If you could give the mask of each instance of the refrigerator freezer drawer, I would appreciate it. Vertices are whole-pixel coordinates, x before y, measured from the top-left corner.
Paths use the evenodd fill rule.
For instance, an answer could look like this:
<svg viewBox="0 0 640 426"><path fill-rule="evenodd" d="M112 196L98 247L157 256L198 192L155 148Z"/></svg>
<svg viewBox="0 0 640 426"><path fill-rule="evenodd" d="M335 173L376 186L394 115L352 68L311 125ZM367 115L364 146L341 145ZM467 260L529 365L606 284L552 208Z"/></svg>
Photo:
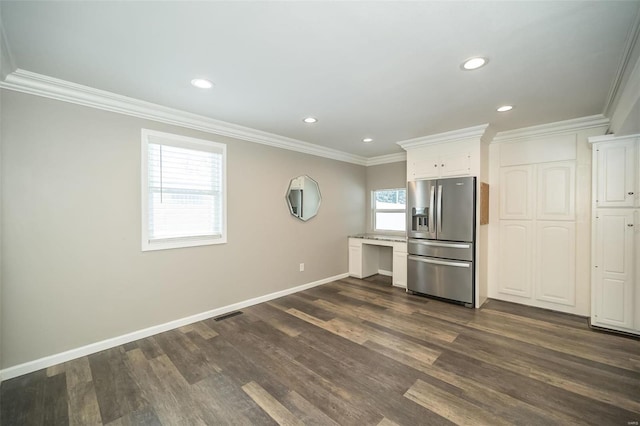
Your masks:
<svg viewBox="0 0 640 426"><path fill-rule="evenodd" d="M462 302L469 304L473 304L473 285L474 279L473 262L467 261L453 260L416 256L409 255L408 258L408 267L407 271L408 277L407 286L408 290L420 293Z"/></svg>
<svg viewBox="0 0 640 426"><path fill-rule="evenodd" d="M473 243L463 242L451 242L431 240L408 239L408 253L411 254L421 256L433 257L473 261L474 247Z"/></svg>

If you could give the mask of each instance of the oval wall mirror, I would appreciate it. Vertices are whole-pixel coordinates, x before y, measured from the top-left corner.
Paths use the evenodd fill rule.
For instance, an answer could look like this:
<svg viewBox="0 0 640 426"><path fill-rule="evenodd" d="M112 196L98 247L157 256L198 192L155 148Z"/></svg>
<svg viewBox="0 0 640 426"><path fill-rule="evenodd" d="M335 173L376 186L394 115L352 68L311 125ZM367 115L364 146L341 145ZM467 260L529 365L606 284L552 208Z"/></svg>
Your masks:
<svg viewBox="0 0 640 426"><path fill-rule="evenodd" d="M290 212L294 216L303 221L307 221L316 215L319 209L321 198L319 187L316 181L308 176L304 175L293 178L290 182L286 197Z"/></svg>

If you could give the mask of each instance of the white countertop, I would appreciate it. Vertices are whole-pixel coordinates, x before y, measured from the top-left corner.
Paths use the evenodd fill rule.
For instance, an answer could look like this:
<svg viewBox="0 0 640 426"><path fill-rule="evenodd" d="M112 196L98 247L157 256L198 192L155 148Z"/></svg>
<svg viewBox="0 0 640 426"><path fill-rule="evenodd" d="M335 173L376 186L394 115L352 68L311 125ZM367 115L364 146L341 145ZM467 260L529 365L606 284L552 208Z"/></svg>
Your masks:
<svg viewBox="0 0 640 426"><path fill-rule="evenodd" d="M405 242L407 241L406 237L402 236L387 235L379 234L359 234L355 235L348 236L351 238L365 239L374 240L378 240L396 242Z"/></svg>

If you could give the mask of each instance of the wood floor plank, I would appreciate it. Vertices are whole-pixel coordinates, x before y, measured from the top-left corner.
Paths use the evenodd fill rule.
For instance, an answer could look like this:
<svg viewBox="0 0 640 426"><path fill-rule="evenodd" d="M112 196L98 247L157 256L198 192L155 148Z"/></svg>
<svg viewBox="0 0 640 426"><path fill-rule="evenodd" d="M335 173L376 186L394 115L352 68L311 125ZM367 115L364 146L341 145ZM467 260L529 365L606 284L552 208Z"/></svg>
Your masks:
<svg viewBox="0 0 640 426"><path fill-rule="evenodd" d="M99 425L103 424L99 406L93 382L77 383L73 388L67 390L69 401L69 424L73 426L94 425Z"/></svg>
<svg viewBox="0 0 640 426"><path fill-rule="evenodd" d="M289 296L271 301L270 304L285 308L284 310L293 309L319 319L323 321L327 321L335 317L333 314L319 307L309 300L293 294Z"/></svg>
<svg viewBox="0 0 640 426"><path fill-rule="evenodd" d="M50 377L60 374L64 374L65 372L65 364L63 363L61 364L57 364L53 366L47 368L46 371L47 376Z"/></svg>
<svg viewBox="0 0 640 426"><path fill-rule="evenodd" d="M399 426L397 423L393 422L385 417L379 422L377 426Z"/></svg>
<svg viewBox="0 0 640 426"><path fill-rule="evenodd" d="M310 402L295 391L290 391L283 397L283 403L295 416L302 424L312 426L339 426L336 422Z"/></svg>
<svg viewBox="0 0 640 426"><path fill-rule="evenodd" d="M251 329L242 334L233 332L228 335L222 334L243 354L250 354L251 358L257 361L252 368L254 377L256 373L261 375L259 382L264 383L284 381L287 387L282 391L274 390L273 395L283 395L290 389L295 389L302 396L311 402L332 419L340 424L358 425L371 423L377 416L364 408L359 404L354 404L359 398L319 374L297 360L306 348L296 346L286 335L282 336L284 340L289 342L289 345L282 344L277 346L272 346L270 336L259 336ZM242 378L246 373L246 368L236 373ZM224 367L226 371L235 368L235 363ZM270 365L268 370L262 369L259 365ZM319 332L329 333L321 328Z"/></svg>
<svg viewBox="0 0 640 426"><path fill-rule="evenodd" d="M479 407L455 396L447 393L438 388L418 379L415 384L405 393L406 397L445 418L457 424L465 425L468 424L494 426L509 425L509 423L493 416Z"/></svg>
<svg viewBox="0 0 640 426"><path fill-rule="evenodd" d="M73 389L76 385L81 384L88 383L93 381L89 360L87 357L83 357L64 363L64 369L66 373L67 389Z"/></svg>
<svg viewBox="0 0 640 426"><path fill-rule="evenodd" d="M296 359L328 381L337 385L346 391L352 401L356 397L363 400L359 404L363 404L371 415L379 414L371 420L377 424L384 416L400 424L412 424L416 418L420 418L426 423L433 425L448 424L446 420L432 412L414 404L410 404L406 399L402 397L403 392L393 392L382 384L373 376L369 374L363 374L363 370L353 369L351 365L336 361L310 348Z"/></svg>
<svg viewBox="0 0 640 426"><path fill-rule="evenodd" d="M625 418L635 418L633 413L615 406L598 402L589 398L585 398L572 392L551 386L529 377L508 370L494 364L490 364L467 355L448 351L437 360L435 365L448 371L466 375L473 380L532 405L550 413L560 413L566 418L567 416L573 418L573 423L592 424L618 424Z"/></svg>
<svg viewBox="0 0 640 426"><path fill-rule="evenodd" d="M162 422L158 418L155 412L149 406L141 410L133 412L125 416L119 418L109 423L104 426L162 426ZM85 423L85 425L89 425L92 423Z"/></svg>
<svg viewBox="0 0 640 426"><path fill-rule="evenodd" d="M176 330L172 330L155 336L156 341L166 355L176 367L186 380L191 384L198 382L214 372L219 371L219 367L211 360L207 356L188 336ZM164 355L154 358L155 359L162 358Z"/></svg>
<svg viewBox="0 0 640 426"><path fill-rule="evenodd" d="M126 353L122 347L117 347L88 356L96 395L100 410L102 421L107 423L144 407L147 403L142 396L139 388L131 377L129 371L126 367L125 362Z"/></svg>
<svg viewBox="0 0 640 426"><path fill-rule="evenodd" d="M0 385L0 424L12 426L54 424L85 425L262 425L289 424L328 425L447 425L456 424L597 425L634 424L640 420L640 340L590 330L584 318L491 300L478 310L410 294L391 285L390 277L376 276L362 280L346 278L244 309L240 315L201 321L6 381Z"/></svg>
<svg viewBox="0 0 640 426"><path fill-rule="evenodd" d="M220 421L209 423L214 425L221 424L246 425L246 426L259 425L276 425L277 423L270 417L242 391L241 387L236 381L221 373L216 373L199 382L193 386L194 390L194 398L199 402L203 409L215 415Z"/></svg>
<svg viewBox="0 0 640 426"><path fill-rule="evenodd" d="M242 386L243 391L248 395L271 417L280 425L287 426L301 426L304 424L296 418L288 409L255 382L252 381Z"/></svg>
<svg viewBox="0 0 640 426"><path fill-rule="evenodd" d="M70 425L78 426L91 424L96 425L102 424L102 419L95 389L89 361L88 357L82 357L65 363L67 392L69 401L69 409L70 413L69 420Z"/></svg>
<svg viewBox="0 0 640 426"><path fill-rule="evenodd" d="M67 387L65 375L59 374L45 379L44 395L43 400L43 424L48 425L69 425L68 405L68 401L66 389Z"/></svg>
<svg viewBox="0 0 640 426"><path fill-rule="evenodd" d="M484 316L468 323L468 327L478 330L508 337L515 340L527 343L532 343L548 349L582 357L598 362L626 369L633 371L637 371L636 366L631 362L628 354L619 352L600 345L595 343L576 339L568 339L559 333L555 334L545 333L530 327L527 333L522 334L522 324L511 324L503 320L493 318L489 316Z"/></svg>
<svg viewBox="0 0 640 426"><path fill-rule="evenodd" d="M164 354L164 352L161 347L157 343L157 342L153 336L152 336L137 341L138 346L142 351L148 359L155 358Z"/></svg>
<svg viewBox="0 0 640 426"><path fill-rule="evenodd" d="M333 309L345 315L355 317L359 319L378 324L390 329L427 341L432 341L435 339L450 343L454 341L458 335L459 326L454 332L449 325L439 326L439 323L430 324L420 320L412 316L397 312L391 313L386 311L376 312L375 313L365 308L358 308L343 312L339 310L340 308L332 302L321 300L316 303L328 309Z"/></svg>
<svg viewBox="0 0 640 426"><path fill-rule="evenodd" d="M323 328L325 327L325 321L322 320L306 313L298 310L294 308L290 308L285 311L288 313L313 325Z"/></svg>

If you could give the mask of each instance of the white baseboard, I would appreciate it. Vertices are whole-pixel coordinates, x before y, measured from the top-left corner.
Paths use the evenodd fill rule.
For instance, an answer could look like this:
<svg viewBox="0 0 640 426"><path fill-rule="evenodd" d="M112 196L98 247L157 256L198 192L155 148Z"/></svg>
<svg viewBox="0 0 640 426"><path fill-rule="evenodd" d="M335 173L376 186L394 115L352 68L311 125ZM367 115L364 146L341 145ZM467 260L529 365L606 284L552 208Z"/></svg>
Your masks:
<svg viewBox="0 0 640 426"><path fill-rule="evenodd" d="M378 272L379 275L388 276L392 276L392 271L383 270L379 269Z"/></svg>
<svg viewBox="0 0 640 426"><path fill-rule="evenodd" d="M108 349L196 322L215 317L240 309L268 301L294 293L348 277L348 272L338 275L254 298L208 311L147 328L80 347L0 370L0 382L45 368Z"/></svg>

